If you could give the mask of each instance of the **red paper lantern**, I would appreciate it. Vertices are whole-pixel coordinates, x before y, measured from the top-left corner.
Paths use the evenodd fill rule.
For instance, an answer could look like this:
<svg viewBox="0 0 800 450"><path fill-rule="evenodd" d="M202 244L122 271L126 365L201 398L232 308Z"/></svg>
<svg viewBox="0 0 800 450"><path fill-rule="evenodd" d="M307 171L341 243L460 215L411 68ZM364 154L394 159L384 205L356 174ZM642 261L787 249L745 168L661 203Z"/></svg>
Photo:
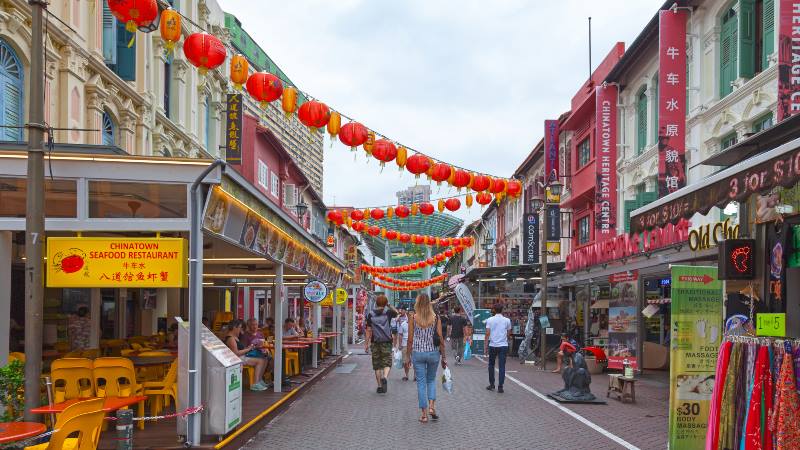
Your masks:
<svg viewBox="0 0 800 450"><path fill-rule="evenodd" d="M477 192L481 192L486 190L490 187L491 181L489 177L485 175L475 175L472 184L471 188Z"/></svg>
<svg viewBox="0 0 800 450"><path fill-rule="evenodd" d="M453 179L453 186L460 190L460 189L465 187L469 185L470 179L470 174L466 171L461 169L457 169L454 174Z"/></svg>
<svg viewBox="0 0 800 450"><path fill-rule="evenodd" d="M451 166L447 164L443 163L436 163L433 167L431 174L431 178L439 185L450 177L451 171Z"/></svg>
<svg viewBox="0 0 800 450"><path fill-rule="evenodd" d="M408 158L406 162L406 169L410 172L414 174L418 179L421 173L426 173L430 168L430 160L425 156L421 154L417 153Z"/></svg>
<svg viewBox="0 0 800 450"><path fill-rule="evenodd" d="M385 214L384 210L379 208L375 208L370 211L370 216L375 220L380 220L384 218Z"/></svg>
<svg viewBox="0 0 800 450"><path fill-rule="evenodd" d="M268 103L277 99L281 96L283 89L282 83L278 77L272 74L265 72L256 72L249 76L246 82L246 88L249 94L257 101L259 101L262 109L266 107Z"/></svg>
<svg viewBox="0 0 800 450"><path fill-rule="evenodd" d="M445 207L450 211L456 211L461 207L461 203L459 199L457 198L450 198L445 201Z"/></svg>
<svg viewBox="0 0 800 450"><path fill-rule="evenodd" d="M432 204L428 203L421 203L419 207L420 212L424 215L429 215L433 214L434 210L434 206Z"/></svg>
<svg viewBox="0 0 800 450"><path fill-rule="evenodd" d="M489 204L492 200L492 196L488 193L485 192L481 192L477 194L475 198L478 203L485 206L485 205Z"/></svg>
<svg viewBox="0 0 800 450"><path fill-rule="evenodd" d="M432 236L426 236L425 239L426 246L427 245L431 246L435 244L436 238Z"/></svg>
<svg viewBox="0 0 800 450"><path fill-rule="evenodd" d="M313 100L309 100L301 105L298 111L298 119L305 125L313 129L321 128L326 126L330 117L330 110L324 103Z"/></svg>
<svg viewBox="0 0 800 450"><path fill-rule="evenodd" d="M345 145L350 146L352 151L357 147L362 145L368 140L368 131L366 127L357 122L351 122L342 126L338 135L340 141Z"/></svg>
<svg viewBox="0 0 800 450"><path fill-rule="evenodd" d="M351 211L350 215L351 219L355 221L359 221L364 219L364 215L362 211L357 209L355 209Z"/></svg>
<svg viewBox="0 0 800 450"><path fill-rule="evenodd" d="M447 249L444 253L447 258L452 258L454 255L454 251L451 249Z"/></svg>
<svg viewBox="0 0 800 450"><path fill-rule="evenodd" d="M394 160L397 155L397 149L394 144L390 141L385 139L379 139L374 142L372 152L372 156L379 160L382 166L387 162Z"/></svg>
<svg viewBox="0 0 800 450"><path fill-rule="evenodd" d="M516 180L508 180L506 190L507 194L511 197L515 198L519 197L522 191L522 185L520 181Z"/></svg>
<svg viewBox="0 0 800 450"><path fill-rule="evenodd" d="M410 210L407 206L403 205L400 205L395 208L394 212L397 216L401 218L405 218L409 216L410 212Z"/></svg>
<svg viewBox="0 0 800 450"><path fill-rule="evenodd" d="M448 238L441 238L440 241L440 246L445 247L450 245L450 239Z"/></svg>
<svg viewBox="0 0 800 450"><path fill-rule="evenodd" d="M440 262L444 261L445 257L445 255L441 253L435 255L434 260L435 258L436 262Z"/></svg>
<svg viewBox="0 0 800 450"><path fill-rule="evenodd" d="M126 30L131 33L135 33L139 27L145 28L150 27L158 16L158 8L156 0L108 0L108 6L111 13L116 19L125 24Z"/></svg>
<svg viewBox="0 0 800 450"><path fill-rule="evenodd" d="M420 245L424 244L425 240L424 236L420 235L413 235L413 242L418 245Z"/></svg>
<svg viewBox="0 0 800 450"><path fill-rule="evenodd" d="M392 230L387 230L386 234L386 238L389 240L393 241L397 239L398 235L398 234L396 231Z"/></svg>
<svg viewBox="0 0 800 450"><path fill-rule="evenodd" d="M408 243L410 240L410 235L406 233L400 233L399 237L398 238L401 243Z"/></svg>
<svg viewBox="0 0 800 450"><path fill-rule="evenodd" d="M501 178L494 178L489 189L491 193L496 194L504 192L506 188L506 180L505 180Z"/></svg>
<svg viewBox="0 0 800 450"><path fill-rule="evenodd" d="M451 240L451 245L455 247L461 245L462 239L456 237Z"/></svg>
<svg viewBox="0 0 800 450"><path fill-rule="evenodd" d="M426 263L431 266L433 265L435 261L434 260L432 257L430 257L426 259Z"/></svg>
<svg viewBox="0 0 800 450"><path fill-rule="evenodd" d="M226 54L226 50L222 42L216 37L210 34L201 32L189 35L186 39L183 46L185 56L190 63L199 69L200 75L205 75L207 71L216 68L225 62Z"/></svg>
<svg viewBox="0 0 800 450"><path fill-rule="evenodd" d="M368 233L373 237L378 235L379 233L380 235L380 228L376 226L370 226L368 229Z"/></svg>
<svg viewBox="0 0 800 450"><path fill-rule="evenodd" d="M329 221L338 224L342 224L343 222L343 217L340 211L336 210L333 210L328 212L327 217Z"/></svg>

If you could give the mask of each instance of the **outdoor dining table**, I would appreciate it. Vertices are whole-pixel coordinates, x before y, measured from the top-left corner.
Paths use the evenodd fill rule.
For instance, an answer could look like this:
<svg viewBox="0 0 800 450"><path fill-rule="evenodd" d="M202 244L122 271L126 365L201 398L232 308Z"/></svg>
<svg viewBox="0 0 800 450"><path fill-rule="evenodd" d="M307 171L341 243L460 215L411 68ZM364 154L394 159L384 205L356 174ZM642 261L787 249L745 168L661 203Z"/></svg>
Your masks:
<svg viewBox="0 0 800 450"><path fill-rule="evenodd" d="M164 365L171 364L175 360L176 356L170 355L166 355L162 356L128 356L127 358L131 360L134 366L139 367L159 365Z"/></svg>
<svg viewBox="0 0 800 450"><path fill-rule="evenodd" d="M147 400L147 396L133 396L127 397L109 396L104 398L104 404L102 410L107 413L135 405L143 401ZM57 414L62 412L68 407L78 402L92 399L97 397L91 397L87 398L79 398L67 400L63 402L43 406L31 409L30 412L34 414Z"/></svg>
<svg viewBox="0 0 800 450"><path fill-rule="evenodd" d="M4 422L0 424L0 444L4 444L18 441L45 433L47 428L44 424L35 422Z"/></svg>

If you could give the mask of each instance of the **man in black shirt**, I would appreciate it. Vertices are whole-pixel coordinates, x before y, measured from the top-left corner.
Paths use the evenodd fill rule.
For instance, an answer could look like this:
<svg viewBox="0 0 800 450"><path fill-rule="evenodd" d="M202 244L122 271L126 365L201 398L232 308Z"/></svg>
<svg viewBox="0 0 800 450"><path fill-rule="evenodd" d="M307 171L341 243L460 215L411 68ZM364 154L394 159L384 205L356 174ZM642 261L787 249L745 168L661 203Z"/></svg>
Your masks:
<svg viewBox="0 0 800 450"><path fill-rule="evenodd" d="M450 328L448 336L451 341L452 348L455 352L455 357L457 366L461 364L464 351L464 344L465 330L468 320L464 316L459 306L454 306L454 314L451 315L449 320Z"/></svg>

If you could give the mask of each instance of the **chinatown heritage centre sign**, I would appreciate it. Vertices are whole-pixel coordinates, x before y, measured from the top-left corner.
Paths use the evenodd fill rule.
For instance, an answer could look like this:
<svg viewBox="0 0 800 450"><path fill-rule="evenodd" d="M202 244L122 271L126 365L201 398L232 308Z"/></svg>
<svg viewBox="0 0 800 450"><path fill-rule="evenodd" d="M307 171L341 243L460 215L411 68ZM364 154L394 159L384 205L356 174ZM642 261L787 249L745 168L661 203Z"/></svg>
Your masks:
<svg viewBox="0 0 800 450"><path fill-rule="evenodd" d="M48 237L47 242L46 286L53 288L173 288L187 287L187 272L187 241L182 238L117 238L95 237Z"/></svg>
<svg viewBox="0 0 800 450"><path fill-rule="evenodd" d="M618 91L617 85L607 84L596 87L596 122L597 130L596 134L597 150L595 202L595 235L600 242L612 238L616 235L617 199L617 113Z"/></svg>

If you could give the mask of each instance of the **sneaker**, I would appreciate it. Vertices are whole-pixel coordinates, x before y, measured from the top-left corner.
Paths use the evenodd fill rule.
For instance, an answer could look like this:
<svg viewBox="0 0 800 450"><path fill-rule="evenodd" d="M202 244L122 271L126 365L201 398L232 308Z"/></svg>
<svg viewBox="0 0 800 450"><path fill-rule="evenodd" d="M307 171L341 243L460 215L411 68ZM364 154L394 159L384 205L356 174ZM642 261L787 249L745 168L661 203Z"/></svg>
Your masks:
<svg viewBox="0 0 800 450"><path fill-rule="evenodd" d="M381 386L384 394L385 393L388 391L388 381L386 378L382 378L381 381Z"/></svg>
<svg viewBox="0 0 800 450"><path fill-rule="evenodd" d="M486 390L493 391L495 390L495 386L494 385L490 385L486 387Z"/></svg>
<svg viewBox="0 0 800 450"><path fill-rule="evenodd" d="M501 393L500 394L504 393L504 389L503 386L498 386L497 391L497 393Z"/></svg>
<svg viewBox="0 0 800 450"><path fill-rule="evenodd" d="M381 393L385 393L385 392L382 386L378 387L377 386L376 393L381 394Z"/></svg>
<svg viewBox="0 0 800 450"><path fill-rule="evenodd" d="M255 383L257 384L253 384L250 388L251 391L263 391L267 390L267 387L261 383Z"/></svg>

